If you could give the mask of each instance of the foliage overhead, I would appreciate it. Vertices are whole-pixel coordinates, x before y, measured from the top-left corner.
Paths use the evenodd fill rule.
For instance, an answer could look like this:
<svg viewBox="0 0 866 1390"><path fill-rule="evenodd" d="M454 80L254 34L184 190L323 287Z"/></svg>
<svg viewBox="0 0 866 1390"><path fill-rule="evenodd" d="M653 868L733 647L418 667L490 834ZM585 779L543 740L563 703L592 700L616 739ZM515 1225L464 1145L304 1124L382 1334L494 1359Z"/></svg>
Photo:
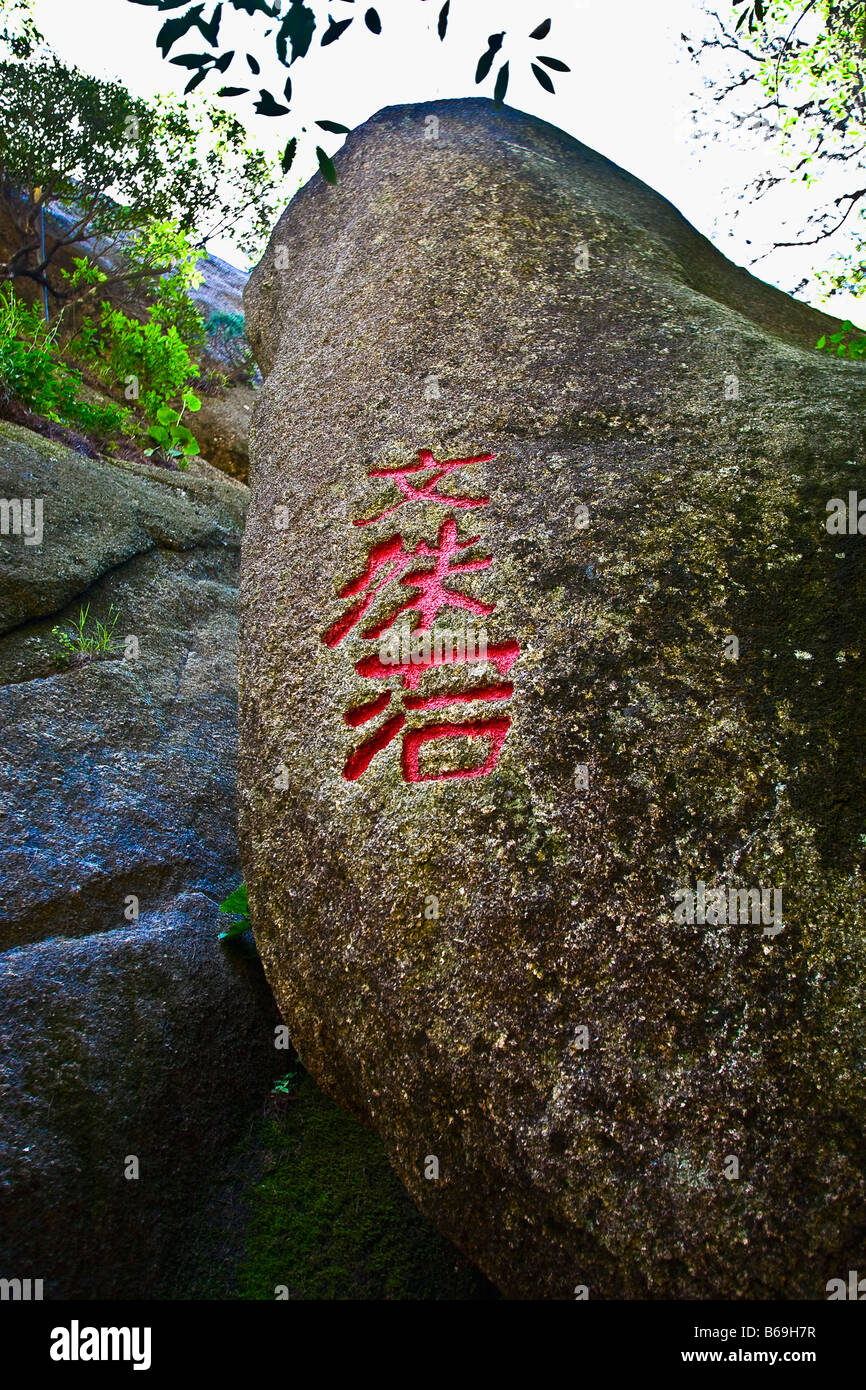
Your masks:
<svg viewBox="0 0 866 1390"><path fill-rule="evenodd" d="M729 21L716 14L718 32L691 50L697 59L716 49L733 58L734 68L727 79L710 78L714 101L737 123L760 129L781 160L785 173L768 172L754 182L752 199L768 196L782 181L793 180L820 188L832 186L832 192L823 197L796 240L776 240L772 247L810 246L833 238L837 252L834 268L817 276L827 291L860 293L866 286L866 228L863 217L866 182L863 175L863 153L866 136L866 4L861 0L735 0L728 5Z"/></svg>
<svg viewBox="0 0 866 1390"><path fill-rule="evenodd" d="M57 265L63 249L96 237L103 248L125 244L132 237L146 256L117 279L152 277L170 268L151 229L171 223L201 247L216 235L233 237L240 249L252 254L269 234L279 202L274 169L263 152L249 147L244 126L221 106L198 109L172 98L150 102L132 96L121 84L89 76L64 63L47 49L29 17L29 0L0 0L0 196L17 238L8 260L0 263L0 280L28 278L48 288L57 303L76 296L75 288L64 282ZM49 236L42 256L40 213L53 205L69 211L61 236Z"/></svg>
<svg viewBox="0 0 866 1390"><path fill-rule="evenodd" d="M208 15L205 3L192 3L188 0L128 0L167 15L155 39L163 58L191 72L184 92L189 93L210 78L217 87L217 96L227 99L249 98L257 114L274 118L290 116L293 91L292 76L287 72L279 93L250 83L261 71L261 59L246 49L256 46L259 35L275 53L279 64L286 69L309 56L318 35L318 47L326 48L340 40L354 25L354 34L365 31L379 37L384 31L383 19L376 7L355 8L355 0L331 0L314 8L303 0L289 0L288 9L281 0L226 0L213 6ZM233 10L248 15L253 36L242 50L221 43L221 29L226 12ZM507 39L506 31L491 35L476 65L475 85L486 81ZM551 95L556 89L549 72L566 73L571 70L562 60L540 53L530 67L538 83ZM507 60L498 65L492 93L497 103L504 102L509 80L510 65ZM433 7L439 40L446 40L452 9L450 0ZM315 148L320 171L329 182L337 183L333 161L320 145ZM298 134L287 140L282 159L283 172L288 172L298 152ZM549 35L553 20L545 18L533 28L528 37L540 43ZM346 133L346 127L327 118L314 123L330 133ZM180 44L194 46L198 51L178 52ZM338 6L340 11L336 17L330 11Z"/></svg>

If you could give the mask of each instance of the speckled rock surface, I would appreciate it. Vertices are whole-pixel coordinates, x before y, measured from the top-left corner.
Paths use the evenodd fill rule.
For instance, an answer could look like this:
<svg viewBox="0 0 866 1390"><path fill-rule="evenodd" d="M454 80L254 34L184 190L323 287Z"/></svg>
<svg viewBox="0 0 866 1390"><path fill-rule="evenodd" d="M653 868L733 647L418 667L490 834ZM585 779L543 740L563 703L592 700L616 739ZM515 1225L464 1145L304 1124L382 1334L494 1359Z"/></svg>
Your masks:
<svg viewBox="0 0 866 1390"><path fill-rule="evenodd" d="M201 408L196 417L196 437L207 460L226 475L246 483L249 469L248 432L252 409L255 402L255 391L246 385L236 385L227 389L223 396L203 396Z"/></svg>
<svg viewBox="0 0 866 1390"><path fill-rule="evenodd" d="M825 1297L825 1282L866 1261L862 875L863 537L826 532L826 501L863 485L865 366L826 359L812 349L829 320L733 267L652 190L550 126L481 100L385 110L348 139L334 190L316 177L287 209L246 292L247 327L266 377L251 431L252 495L241 582L241 840L256 932L267 973L304 1063L335 1098L374 1125L415 1201L510 1297L538 1299L575 1297ZM451 590L496 608L484 620L490 644L519 643L510 671L427 670L414 696L512 681L511 697L424 710L405 706L400 678L373 679L367 637L419 590L389 582L361 621L338 635L373 546L400 534L404 553L442 538L450 516L467 555L493 563L450 579ZM782 920L677 922L677 893L699 885L782 893ZM431 472L402 474L403 490L371 470L406 468L422 449L441 461L493 453L495 460L442 474L437 493L487 501L471 510L431 501ZM353 781L342 775L354 750L401 707L408 722ZM412 740L430 722L472 724L473 739ZM495 740L478 725L511 719L495 767L470 778ZM367 724L343 718L385 689L392 702ZM467 611L448 607L438 622L459 630Z"/></svg>
<svg viewBox="0 0 866 1390"><path fill-rule="evenodd" d="M236 830L236 582L247 491L226 480L90 460L17 426L0 424L0 497L43 500L42 544L29 546L15 534L0 537L0 724L2 731L0 830L3 888L0 912L0 1271L3 1277L43 1278L46 1299L182 1296L204 1240L213 1258L210 1195L232 1146L268 1091L276 1067L273 1001L255 955L220 945L218 903L239 882ZM118 612L117 636L138 638L138 658L117 651L83 666L63 666L53 628L69 627L87 603L92 621ZM138 1178L126 1176L130 1155L139 1160Z"/></svg>

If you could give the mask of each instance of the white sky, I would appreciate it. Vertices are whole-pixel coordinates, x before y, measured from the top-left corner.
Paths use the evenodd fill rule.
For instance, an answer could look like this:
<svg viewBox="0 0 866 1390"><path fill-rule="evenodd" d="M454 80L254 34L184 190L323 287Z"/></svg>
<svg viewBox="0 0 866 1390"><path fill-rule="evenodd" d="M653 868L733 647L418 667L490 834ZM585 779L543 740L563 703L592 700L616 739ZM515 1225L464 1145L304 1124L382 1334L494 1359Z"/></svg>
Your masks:
<svg viewBox="0 0 866 1390"><path fill-rule="evenodd" d="M365 29L362 16L369 0L350 5L344 0L307 0L321 22L308 57L293 66L293 117L272 120L253 115L250 96L227 103L269 151L281 150L296 126L327 117L353 128L385 105L491 93L494 73L479 89L474 84L475 65L491 33L506 29L510 36L502 56L510 58L509 104L551 121L644 180L670 200L735 262L746 265L775 238L794 239L780 232L779 203L749 206L741 199L748 180L763 167L779 163L773 146L744 131L692 140L691 109L708 104L699 94L702 75L689 58L681 33L695 40L712 29L709 11L730 14L729 0L714 5L688 0L452 0L448 38L441 45L434 27L442 0L377 0L384 31L378 38ZM61 57L96 75L118 77L129 89L143 96L182 90L189 73L162 60L153 40L166 15L128 0L34 0L38 25ZM287 71L266 60L272 40L262 39L263 23L225 6L220 45L249 49L262 63L262 77L253 78L241 58L222 81L232 85L266 86L279 101ZM755 273L788 291L832 254L822 245L802 250L775 252L753 268ZM528 65L540 51L570 64L571 74L552 74L558 95L544 93ZM819 195L793 189L781 193L796 233ZM355 23L337 42L322 50L318 42L329 13L339 20L355 13ZM864 322L866 307L847 296L837 296L826 306L836 315ZM172 54L205 51L205 41L195 32L175 45ZM549 15L554 23L544 41L529 41L528 32ZM211 250L238 265L243 260L229 243L213 243ZM313 167L295 164L287 192L309 176ZM333 154L341 138L317 132L321 144ZM816 290L807 288L800 296L820 304ZM199 91L207 94L218 85L211 79Z"/></svg>

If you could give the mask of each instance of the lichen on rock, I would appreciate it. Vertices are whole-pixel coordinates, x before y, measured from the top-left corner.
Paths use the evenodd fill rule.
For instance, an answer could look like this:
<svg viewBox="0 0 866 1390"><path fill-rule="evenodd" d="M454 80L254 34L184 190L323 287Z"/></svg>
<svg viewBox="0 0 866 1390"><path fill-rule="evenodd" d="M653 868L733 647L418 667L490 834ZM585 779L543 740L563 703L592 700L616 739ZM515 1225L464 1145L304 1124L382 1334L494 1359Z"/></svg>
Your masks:
<svg viewBox="0 0 866 1390"><path fill-rule="evenodd" d="M337 1100L373 1125L420 1208L511 1298L568 1298L585 1285L593 1298L822 1297L826 1280L866 1259L862 983L863 758L855 736L863 711L863 537L827 533L827 501L863 484L865 368L812 351L830 321L733 266L652 190L550 125L481 100L385 110L347 140L335 190L316 177L288 207L246 292L247 327L265 377L251 430L252 498L242 569L241 838L254 925L267 973L304 1064ZM491 606L489 641L517 641L506 739L490 775L447 778L408 778L399 742L431 717L409 707L406 726L355 780L342 774L363 733L344 717L399 680L372 682L357 668L375 646L356 626L333 647L325 642L375 547L398 533L405 555L433 542L448 510L427 495L366 526L352 525L400 499L392 478L422 451L442 460L494 455L441 485L488 502L476 511L453 509L458 539L493 560L453 586ZM699 886L781 891L784 923L674 920L677 893ZM456 692L459 682L430 671L420 691ZM385 623L395 601L383 592L369 618ZM441 136L424 139L431 112Z"/></svg>

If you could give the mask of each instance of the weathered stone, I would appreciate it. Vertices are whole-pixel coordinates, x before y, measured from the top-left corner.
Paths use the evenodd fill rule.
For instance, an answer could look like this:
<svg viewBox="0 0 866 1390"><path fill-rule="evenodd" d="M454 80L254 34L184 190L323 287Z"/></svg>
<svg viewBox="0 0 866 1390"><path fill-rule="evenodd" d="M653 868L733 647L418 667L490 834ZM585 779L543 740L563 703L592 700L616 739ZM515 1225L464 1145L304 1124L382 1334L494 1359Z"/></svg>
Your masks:
<svg viewBox="0 0 866 1390"><path fill-rule="evenodd" d="M235 385L227 388L224 394L213 396L203 396L200 410L195 418L195 433L203 454L210 463L227 475L246 483L249 471L248 436L251 412L255 402L255 392L251 386Z"/></svg>
<svg viewBox="0 0 866 1390"><path fill-rule="evenodd" d="M654 191L557 130L521 113L465 101L385 110L347 140L335 189L316 177L288 207L246 292L248 328L265 377L251 433L253 495L241 574L241 839L258 946L301 1058L328 1091L377 1128L399 1173L422 1208L510 1297L567 1298L584 1285L592 1297L823 1297L825 1281L865 1262L862 885L863 537L827 534L826 501L863 484L865 369L812 350L831 321L735 268ZM368 527L353 526L402 498L374 469L409 466L425 448L440 461L492 453L495 461L449 472L438 491L488 502L453 512L461 541L481 536L470 555L494 557L490 568L452 579L452 589L496 606L485 623L490 643L519 642L512 698L408 714L407 731L438 721L513 720L489 775L418 781L397 736L355 781L341 775L350 753L403 703L399 680L363 679L354 667L377 643L333 631L373 545L400 532L406 549L435 541L449 508L417 499ZM700 883L782 890L784 924L691 925L675 922L676 893ZM420 749L421 775L476 766L480 754L451 741L446 764ZM364 726L347 727L345 712L391 688L391 708ZM390 583L365 622L385 621L415 590ZM417 693L480 684L428 672ZM439 623L462 626L466 613L446 610Z"/></svg>
<svg viewBox="0 0 866 1390"><path fill-rule="evenodd" d="M0 956L0 1274L44 1279L46 1298L182 1295L190 1263L213 1236L209 1197L233 1142L260 1104L281 1061L273 1046L274 1003L255 957L219 944L217 903L239 882L235 813L236 701L236 578L247 491L218 476L202 477L91 460L15 426L0 424L0 497L43 501L42 544L10 534L0 538L0 722L3 744L0 825L3 869ZM119 613L116 635L138 638L138 658L116 651L88 664L63 666L53 627L71 625L88 603L92 620ZM139 1178L125 1176L130 1156L138 1158Z"/></svg>

